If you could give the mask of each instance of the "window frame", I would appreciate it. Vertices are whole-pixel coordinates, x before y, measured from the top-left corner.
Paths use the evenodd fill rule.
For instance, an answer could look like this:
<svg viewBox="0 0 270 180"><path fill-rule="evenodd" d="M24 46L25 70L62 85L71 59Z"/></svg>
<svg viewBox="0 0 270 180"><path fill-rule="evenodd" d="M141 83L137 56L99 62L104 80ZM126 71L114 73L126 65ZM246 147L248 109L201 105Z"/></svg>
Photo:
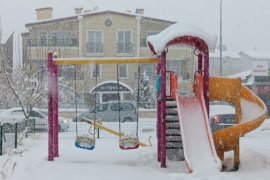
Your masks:
<svg viewBox="0 0 270 180"><path fill-rule="evenodd" d="M49 35L48 31L44 30L38 30L37 33L37 41L38 39L37 45L40 46L48 46L48 39ZM44 44L41 34L44 34L42 33L46 34L45 37L46 35L45 42Z"/></svg>
<svg viewBox="0 0 270 180"><path fill-rule="evenodd" d="M119 54L132 54L134 52L133 45L133 34L134 34L132 29L117 29L116 32L116 53ZM130 50L131 51L127 52L125 50L123 51L118 50L120 49L118 45L120 43L119 40L119 32L130 32L130 41L131 47L130 45ZM125 41L124 42L126 45L126 37L124 37Z"/></svg>
<svg viewBox="0 0 270 180"><path fill-rule="evenodd" d="M119 64L119 73L118 71L119 75L119 79L128 79L129 75L129 71L128 64ZM120 76L121 72L120 74L120 66L122 66L125 65L126 67L126 74L125 78L124 76Z"/></svg>
<svg viewBox="0 0 270 180"><path fill-rule="evenodd" d="M102 79L102 64L91 64L90 67L90 76L93 80L94 79L96 78L93 73L94 71L94 66L98 65L99 67L99 74L97 75L97 79Z"/></svg>
<svg viewBox="0 0 270 180"><path fill-rule="evenodd" d="M86 42L87 44L86 45L87 49L86 50L87 54L91 56L92 55L100 55L104 54L104 30L92 29L90 29L86 31L87 42ZM90 42L90 35L89 33L92 32L101 32L101 51L99 52L90 52L88 47L90 43L89 40ZM96 40L96 36L95 34L94 44L97 44Z"/></svg>

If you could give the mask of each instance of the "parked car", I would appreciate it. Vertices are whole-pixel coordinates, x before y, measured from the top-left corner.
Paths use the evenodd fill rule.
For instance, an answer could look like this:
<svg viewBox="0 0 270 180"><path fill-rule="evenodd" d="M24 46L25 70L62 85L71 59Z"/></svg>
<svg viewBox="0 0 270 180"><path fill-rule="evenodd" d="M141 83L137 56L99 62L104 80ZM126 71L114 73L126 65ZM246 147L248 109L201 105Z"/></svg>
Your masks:
<svg viewBox="0 0 270 180"><path fill-rule="evenodd" d="M9 125L17 123L21 123L23 122L25 118L23 113L22 108L18 107L19 108L13 108L5 110L0 113L0 121L2 125ZM29 118L32 123L34 120L34 126L36 130L47 130L48 128L48 112L45 110L35 108L30 112L30 116ZM69 123L67 119L62 117L59 117L59 121L58 126L60 131L66 131L69 127Z"/></svg>
<svg viewBox="0 0 270 180"><path fill-rule="evenodd" d="M118 101L110 101L105 103L100 104L95 108L89 111L85 112L81 114L77 117L78 121L79 121L84 117L88 118L93 120L95 117L95 111L96 113L96 118L102 117L102 121L107 122L115 122L119 121L119 109L120 111L120 121L123 122L131 122L136 120L137 119L136 108L135 103L132 101L120 101L120 110ZM74 116L73 121L76 121L76 117L75 118Z"/></svg>
<svg viewBox="0 0 270 180"><path fill-rule="evenodd" d="M235 125L236 120L235 109L233 106L221 104L216 104L214 105L210 105L210 117L209 119L212 132L225 128Z"/></svg>

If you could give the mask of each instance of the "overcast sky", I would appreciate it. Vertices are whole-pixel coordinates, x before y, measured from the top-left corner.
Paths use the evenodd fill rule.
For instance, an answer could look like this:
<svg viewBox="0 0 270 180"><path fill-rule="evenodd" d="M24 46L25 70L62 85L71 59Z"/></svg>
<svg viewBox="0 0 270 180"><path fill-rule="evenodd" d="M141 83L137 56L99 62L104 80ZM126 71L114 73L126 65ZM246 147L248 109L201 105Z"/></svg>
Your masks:
<svg viewBox="0 0 270 180"><path fill-rule="evenodd" d="M6 40L12 31L19 32L17 33L25 32L24 24L27 23L36 21L36 8L47 7L53 7L53 18L56 18L74 15L74 7L84 7L84 9L92 9L97 6L99 10L114 10L124 12L127 10L131 10L134 12L137 7L145 9L145 15L148 16L176 21L184 21L198 26L210 33L219 36L219 14L220 0L0 0L0 13L2 18L3 40ZM270 0L223 0L222 10L223 8L223 44L227 45L228 49L234 51L247 50L251 51L255 49L258 51L269 51L270 33Z"/></svg>

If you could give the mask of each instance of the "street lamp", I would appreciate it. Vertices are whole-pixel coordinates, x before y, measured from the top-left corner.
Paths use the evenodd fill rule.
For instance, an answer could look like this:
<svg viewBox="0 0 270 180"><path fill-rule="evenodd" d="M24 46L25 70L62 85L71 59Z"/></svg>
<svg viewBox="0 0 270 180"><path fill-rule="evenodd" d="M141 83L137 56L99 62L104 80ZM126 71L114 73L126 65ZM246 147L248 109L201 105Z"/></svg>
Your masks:
<svg viewBox="0 0 270 180"><path fill-rule="evenodd" d="M224 75L223 74L222 69L222 0L220 0L220 76Z"/></svg>

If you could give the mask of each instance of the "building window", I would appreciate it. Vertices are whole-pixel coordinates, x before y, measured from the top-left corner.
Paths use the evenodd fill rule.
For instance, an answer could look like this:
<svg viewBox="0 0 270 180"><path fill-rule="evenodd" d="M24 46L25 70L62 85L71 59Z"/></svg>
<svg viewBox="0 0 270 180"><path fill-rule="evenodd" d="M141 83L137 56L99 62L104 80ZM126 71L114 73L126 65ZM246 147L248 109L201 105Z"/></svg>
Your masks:
<svg viewBox="0 0 270 180"><path fill-rule="evenodd" d="M100 78L101 76L101 65L97 64L93 64L95 65L91 65L91 77L93 78L97 78L95 77Z"/></svg>
<svg viewBox="0 0 270 180"><path fill-rule="evenodd" d="M151 32L147 32L146 37L145 37L142 39L141 40L140 45L141 43L141 47L146 47L147 46L146 42L146 38L151 35L155 35L159 33L158 31L149 31Z"/></svg>
<svg viewBox="0 0 270 180"><path fill-rule="evenodd" d="M119 75L119 78L127 78L128 76L128 68L127 64L120 64L119 67L119 73L118 71Z"/></svg>
<svg viewBox="0 0 270 180"><path fill-rule="evenodd" d="M88 34L88 43L87 45L88 53L103 53L103 32L101 31L89 31Z"/></svg>
<svg viewBox="0 0 270 180"><path fill-rule="evenodd" d="M45 31L39 31L38 34L38 45L41 46L47 46L48 33Z"/></svg>
<svg viewBox="0 0 270 180"><path fill-rule="evenodd" d="M117 53L132 53L133 48L131 47L133 46L132 41L132 32L129 30L121 30L117 31Z"/></svg>
<svg viewBox="0 0 270 180"><path fill-rule="evenodd" d="M50 36L49 45L52 46L72 46L72 36L71 32L67 31L55 31L50 34Z"/></svg>

